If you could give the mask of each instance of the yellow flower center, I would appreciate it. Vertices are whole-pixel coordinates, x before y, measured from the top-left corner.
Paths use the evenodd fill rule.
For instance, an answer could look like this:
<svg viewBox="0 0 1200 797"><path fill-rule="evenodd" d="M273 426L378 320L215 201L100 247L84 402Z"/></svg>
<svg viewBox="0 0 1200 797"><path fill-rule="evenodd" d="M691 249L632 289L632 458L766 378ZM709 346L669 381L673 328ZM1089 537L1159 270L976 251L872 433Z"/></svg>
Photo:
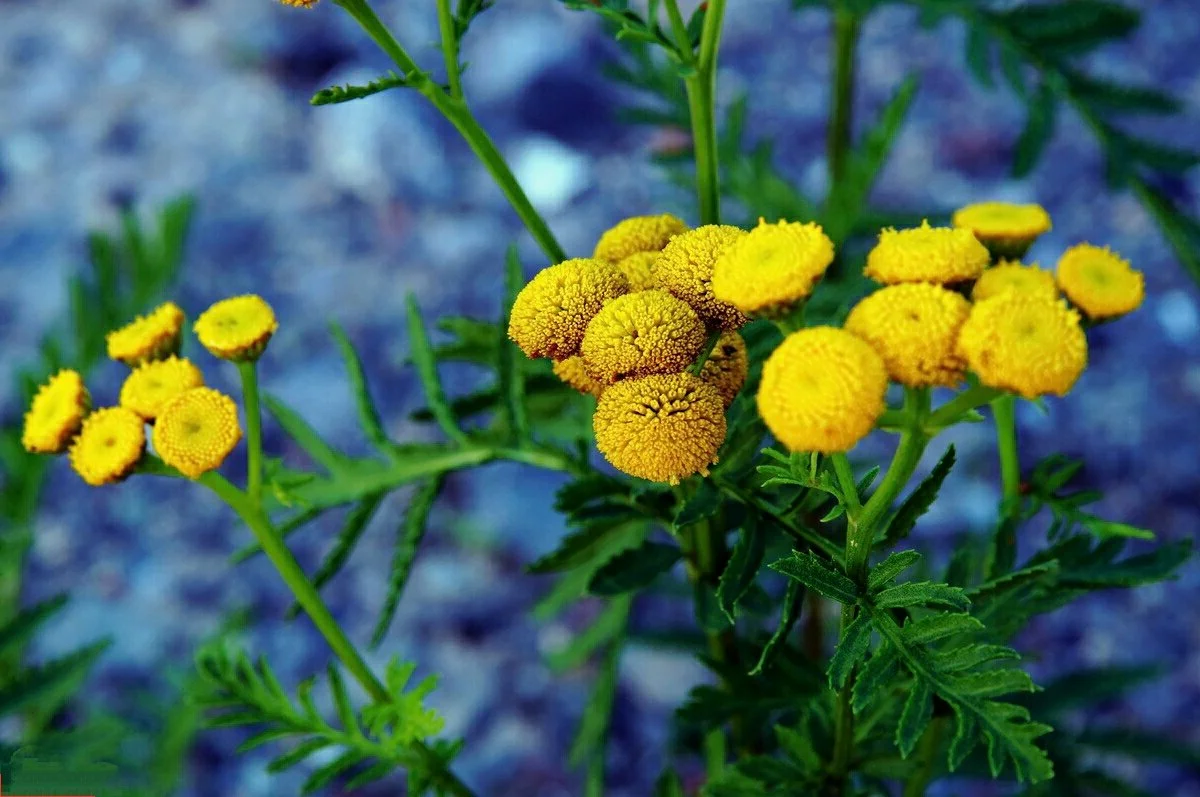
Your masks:
<svg viewBox="0 0 1200 797"><path fill-rule="evenodd" d="M153 438L154 447L163 460L190 478L194 479L220 465L241 439L236 406L232 399L213 389L201 387L182 392L164 407L154 427Z"/></svg>

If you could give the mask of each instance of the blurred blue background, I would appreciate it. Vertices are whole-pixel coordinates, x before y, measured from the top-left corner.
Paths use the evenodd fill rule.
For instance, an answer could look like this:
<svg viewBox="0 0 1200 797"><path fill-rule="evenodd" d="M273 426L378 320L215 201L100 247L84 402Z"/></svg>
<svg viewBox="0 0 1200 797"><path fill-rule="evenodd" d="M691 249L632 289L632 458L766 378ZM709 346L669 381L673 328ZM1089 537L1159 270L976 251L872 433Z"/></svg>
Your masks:
<svg viewBox="0 0 1200 797"><path fill-rule="evenodd" d="M115 226L116 208L131 201L144 210L184 191L197 194L199 209L177 299L193 317L212 301L239 292L260 292L276 307L282 326L261 367L265 388L301 411L322 433L349 451L365 451L326 320L339 320L361 351L391 432L405 440L431 433L406 419L419 400L404 361L403 301L413 291L429 317L448 312L497 316L503 249L519 240L529 274L544 264L501 195L454 131L417 94L395 91L347 105L312 108L310 94L331 83L364 83L390 66L348 18L328 2L306 12L263 0L2 0L0 21L0 416L15 420L13 369L36 358L36 341L66 314L65 279L81 266L87 229ZM875 194L880 205L937 212L982 198L1041 202L1056 224L1029 256L1049 267L1072 242L1108 243L1146 272L1148 301L1136 315L1091 333L1093 362L1070 397L1050 403L1049 417L1025 405L1020 415L1024 459L1058 451L1087 458L1086 482L1108 493L1098 511L1106 517L1152 528L1168 541L1192 536L1200 521L1197 431L1200 403L1200 307L1195 290L1134 198L1106 193L1099 152L1076 118L1066 112L1041 167L1026 181L1009 180L1007 166L1024 112L1009 93L983 91L961 73L962 29L918 30L909 11L887 8L867 22L861 46L858 113L871 118L910 70L923 77L917 102ZM484 795L573 795L581 780L562 766L593 673L552 678L540 659L588 619L588 606L540 627L527 614L549 582L520 574L522 565L553 546L564 528L549 506L559 479L509 465L451 478L391 634L373 664L397 653L444 677L432 702L469 744L458 769ZM306 622L282 622L289 597L263 560L231 570L226 557L249 538L214 498L184 485L136 479L114 488L88 490L64 464L53 469L36 533L28 600L70 588L75 600L37 649L49 656L105 634L116 640L93 677L94 695L116 707L189 666L191 652L230 609L249 604L256 620L250 647L266 654L290 681L320 670L328 653ZM587 255L600 231L628 214L672 211L695 223L692 198L667 185L649 159L668 134L618 125L613 112L628 99L598 73L613 51L594 15L567 12L555 0L502 0L476 22L465 42L466 89L473 106L569 253ZM1106 703L1096 716L1160 729L1200 745L1200 567L1192 563L1173 584L1095 595L1034 625L1020 640L1041 675L1087 664L1158 662L1168 674L1127 701ZM722 100L748 89L751 137L775 138L781 169L810 197L823 194L830 24L823 12L793 13L783 0L732 0L728 13L719 87ZM705 674L683 655L636 646L624 656L610 764L612 795L645 795L662 765L669 712ZM1160 85L1185 100L1185 115L1139 127L1177 145L1200 145L1200 16L1191 0L1148 3L1138 35L1090 59L1096 73ZM955 432L961 462L918 533L923 542L986 526L999 498L992 445L986 428ZM356 640L367 637L386 588L384 566L406 495L391 497L328 597ZM233 758L236 732L203 735L193 756L194 796L296 794L299 775L268 781L265 753ZM377 8L422 65L440 68L433 3L380 1ZM1135 775L1154 794L1200 796L1195 776L1149 769ZM338 525L333 516L295 539L303 562L317 562ZM123 370L110 362L91 381L97 402L114 402ZM234 372L192 348L211 384L232 390ZM1173 190L1195 214L1200 172L1179 176ZM279 434L267 433L275 453L288 450Z"/></svg>

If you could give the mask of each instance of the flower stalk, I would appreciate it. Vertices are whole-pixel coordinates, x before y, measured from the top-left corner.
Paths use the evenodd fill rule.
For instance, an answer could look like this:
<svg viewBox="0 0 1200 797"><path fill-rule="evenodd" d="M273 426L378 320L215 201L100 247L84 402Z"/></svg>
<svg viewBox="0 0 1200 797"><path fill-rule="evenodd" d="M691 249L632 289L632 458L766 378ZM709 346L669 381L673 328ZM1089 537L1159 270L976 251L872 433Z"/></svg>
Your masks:
<svg viewBox="0 0 1200 797"><path fill-rule="evenodd" d="M237 363L243 391L247 432L247 486L246 491L251 501L256 505L261 505L263 474L263 453L261 411L256 362L251 360Z"/></svg>

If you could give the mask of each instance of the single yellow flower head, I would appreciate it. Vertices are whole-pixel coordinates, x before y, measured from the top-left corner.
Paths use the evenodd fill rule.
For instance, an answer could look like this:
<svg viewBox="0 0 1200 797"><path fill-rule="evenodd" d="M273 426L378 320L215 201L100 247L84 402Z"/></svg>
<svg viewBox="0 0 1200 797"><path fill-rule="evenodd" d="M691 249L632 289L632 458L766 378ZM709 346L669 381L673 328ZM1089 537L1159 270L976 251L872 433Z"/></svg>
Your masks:
<svg viewBox="0 0 1200 797"><path fill-rule="evenodd" d="M1068 307L1065 301L1041 292L1007 291L974 305L960 332L958 350L983 384L1017 393L1028 399L1047 394L1066 395L1087 365L1087 344L1078 313Z"/></svg>
<svg viewBox="0 0 1200 797"><path fill-rule="evenodd" d="M166 302L145 316L139 316L132 322L106 335L108 355L111 359L121 361L132 367L151 360L160 359L178 351L180 342L180 335L184 320L184 312L174 302Z"/></svg>
<svg viewBox="0 0 1200 797"><path fill-rule="evenodd" d="M701 380L715 387L721 396L724 406L729 408L745 383L748 373L749 363L746 344L738 331L730 331L722 334L702 369L700 376Z"/></svg>
<svg viewBox="0 0 1200 797"><path fill-rule="evenodd" d="M308 8L312 8L320 0L279 0L282 4L290 6Z"/></svg>
<svg viewBox="0 0 1200 797"><path fill-rule="evenodd" d="M90 407L90 397L80 374L73 370L64 369L55 374L38 389L24 418L22 445L29 453L58 454L66 451L71 440L78 432Z"/></svg>
<svg viewBox="0 0 1200 797"><path fill-rule="evenodd" d="M727 248L716 262L712 276L712 291L717 300L729 303L745 313L770 315L808 297L817 281L831 264L834 256L834 245L817 223L781 222L769 224L760 218L759 225Z"/></svg>
<svg viewBox="0 0 1200 797"><path fill-rule="evenodd" d="M687 225L680 219L671 214L662 214L651 216L638 216L625 219L602 234L594 250L593 258L615 262L620 261L635 253L642 252L658 252L670 241L672 237L687 230Z"/></svg>
<svg viewBox="0 0 1200 797"><path fill-rule="evenodd" d="M932 227L925 221L921 227L898 231L889 228L881 231L878 244L869 253L864 274L884 284L916 282L952 283L976 279L991 260L988 250L978 241L970 230L957 228Z"/></svg>
<svg viewBox="0 0 1200 797"><path fill-rule="evenodd" d="M757 398L760 415L775 437L792 451L811 451L829 453L848 451L871 430L884 409L888 378L884 361L872 346L846 330L826 326L803 329L788 336L765 362Z"/></svg>
<svg viewBox="0 0 1200 797"><path fill-rule="evenodd" d="M141 458L145 447L144 421L135 413L125 407L109 407L98 410L88 416L70 449L69 458L71 466L88 485L97 486L121 481L131 473Z"/></svg>
<svg viewBox="0 0 1200 797"><path fill-rule="evenodd" d="M682 479L697 473L707 475L709 465L715 462L726 433L726 422L722 400L716 389L689 373L655 375L619 382L607 388L599 400L593 422L598 448L612 465L625 473L652 481L676 484Z"/></svg>
<svg viewBox="0 0 1200 797"><path fill-rule="evenodd" d="M650 290L626 294L607 303L588 325L581 347L581 352L588 371L602 383L608 384L625 378L658 374L676 373L689 368L706 341L705 327L693 309L685 302L662 290Z"/></svg>
<svg viewBox="0 0 1200 797"><path fill-rule="evenodd" d="M986 269L976 282L972 292L972 299L977 302L990 298L1007 290L1015 290L1019 292L1039 292L1054 298L1058 298L1058 289L1053 274L1041 268L1036 264L1027 266L1017 261L1002 261L996 265Z"/></svg>
<svg viewBox="0 0 1200 797"><path fill-rule="evenodd" d="M547 357L556 360L563 360L578 354L587 326L606 302L629 292L629 281L615 265L597 259L579 258L570 259L542 270L519 292L511 309L508 335L530 358Z"/></svg>
<svg viewBox="0 0 1200 797"><path fill-rule="evenodd" d="M645 290L657 287L654 270L660 254L657 250L647 252L637 252L626 257L616 263L617 267L628 279L632 291Z"/></svg>
<svg viewBox="0 0 1200 797"><path fill-rule="evenodd" d="M730 225L707 225L675 236L662 251L655 269L655 275L659 286L691 305L706 324L718 325L726 331L738 329L750 320L744 313L732 305L714 298L712 287L713 270L716 262L732 244L747 235L745 231Z"/></svg>
<svg viewBox="0 0 1200 797"><path fill-rule="evenodd" d="M233 399L211 388L199 387L181 393L164 406L154 426L152 438L155 450L165 463L174 467L190 479L197 479L204 473L219 467L240 440L242 434L238 419L237 408Z"/></svg>
<svg viewBox="0 0 1200 797"><path fill-rule="evenodd" d="M154 420L166 403L184 391L204 385L203 375L198 368L187 359L172 356L167 359L145 363L130 373L121 387L119 405L132 410L145 420Z"/></svg>
<svg viewBox="0 0 1200 797"><path fill-rule="evenodd" d="M589 394L598 398L605 389L605 385L593 377L586 368L583 357L577 355L553 363L553 371L562 381L580 393Z"/></svg>
<svg viewBox="0 0 1200 797"><path fill-rule="evenodd" d="M1067 249L1057 264L1057 282L1062 291L1072 303L1090 319L1096 320L1111 319L1131 312L1140 306L1144 298L1144 278L1141 272L1130 267L1130 263L1106 247L1102 248L1088 244L1080 244Z"/></svg>
<svg viewBox="0 0 1200 797"><path fill-rule="evenodd" d="M984 202L965 206L954 213L952 220L954 226L972 231L977 239L982 243L998 258L1020 258L1037 238L1051 229L1051 218L1044 208L1036 204L1015 204L1003 202Z"/></svg>
<svg viewBox="0 0 1200 797"><path fill-rule="evenodd" d="M258 295L249 294L224 299L210 306L195 322L194 329L202 345L216 357L237 362L257 360L278 328L278 323L272 307Z"/></svg>

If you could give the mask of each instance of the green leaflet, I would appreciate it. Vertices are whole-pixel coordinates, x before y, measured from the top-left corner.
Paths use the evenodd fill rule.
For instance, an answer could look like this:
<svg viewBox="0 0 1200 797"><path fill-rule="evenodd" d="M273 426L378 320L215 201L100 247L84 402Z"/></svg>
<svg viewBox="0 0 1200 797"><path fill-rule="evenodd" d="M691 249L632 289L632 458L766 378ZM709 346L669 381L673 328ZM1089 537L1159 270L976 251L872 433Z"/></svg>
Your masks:
<svg viewBox="0 0 1200 797"><path fill-rule="evenodd" d="M361 360L345 332L338 324L330 324L330 330L343 356L351 389L355 397L360 424L368 440L378 450L389 455L392 451L393 445L385 430L377 408L370 394Z"/></svg>
<svg viewBox="0 0 1200 797"><path fill-rule="evenodd" d="M901 504L888 524L882 540L879 545L886 548L892 548L909 535L920 517L926 513L936 499L942 485L955 463L956 456L954 446L950 445L931 472Z"/></svg>
<svg viewBox="0 0 1200 797"><path fill-rule="evenodd" d="M30 705L56 705L68 694L78 688L79 681L88 673L98 658L110 646L108 640L89 645L64 656L40 664L19 669L14 675L5 678L0 687L0 716L10 714Z"/></svg>
<svg viewBox="0 0 1200 797"><path fill-rule="evenodd" d="M962 588L926 581L924 582L909 582L884 589L872 596L873 603L879 608L910 608L920 606L943 606L964 611L970 608L971 602Z"/></svg>
<svg viewBox="0 0 1200 797"><path fill-rule="evenodd" d="M591 696L586 706L568 755L570 766L580 766L590 755L602 754L609 730L613 705L615 700L620 658L623 648L623 632L609 644L599 675L592 687Z"/></svg>
<svg viewBox="0 0 1200 797"><path fill-rule="evenodd" d="M263 405L288 436L318 465L330 473L335 473L347 464L347 460L343 455L331 448L301 416L279 399L268 394L263 394Z"/></svg>
<svg viewBox="0 0 1200 797"><path fill-rule="evenodd" d="M453 441L463 445L468 445L469 441L464 432L460 429L448 403L437 370L437 360L425 330L425 325L414 297L410 294L407 300L409 334L412 360L423 388L427 402L440 428Z"/></svg>
<svg viewBox="0 0 1200 797"><path fill-rule="evenodd" d="M928 682L917 678L912 685L906 698L896 733L895 741L902 757L908 758L928 726L932 716L932 704L933 692Z"/></svg>
<svg viewBox="0 0 1200 797"><path fill-rule="evenodd" d="M719 581L716 594L718 604L732 625L735 621L734 611L737 603L753 585L758 572L762 564L766 549L766 535L758 523L754 514L749 514Z"/></svg>
<svg viewBox="0 0 1200 797"><path fill-rule="evenodd" d="M560 673L581 665L601 647L615 640L625 633L633 596L628 594L616 596L586 630L576 636L564 647L547 655L547 665L554 673Z"/></svg>
<svg viewBox="0 0 1200 797"><path fill-rule="evenodd" d="M64 593L21 610L6 622L0 626L0 657L19 651L44 623L64 608L69 597Z"/></svg>
<svg viewBox="0 0 1200 797"><path fill-rule="evenodd" d="M805 592L803 585L797 580L789 580L780 619L776 629L764 647L756 664L749 673L752 677L761 674L772 661L778 650L785 642L799 616Z"/></svg>
<svg viewBox="0 0 1200 797"><path fill-rule="evenodd" d="M793 552L792 556L770 564L770 568L779 572L830 599L845 604L853 604L858 598L858 587L845 574L834 569L832 565L821 560L811 553L803 552Z"/></svg>
<svg viewBox="0 0 1200 797"><path fill-rule="evenodd" d="M597 557L607 554L615 542L632 538L644 534L645 522L639 517L617 518L595 522L565 536L557 549L533 562L525 569L530 573L540 574L565 571L587 564Z"/></svg>
<svg viewBox="0 0 1200 797"><path fill-rule="evenodd" d="M399 75L393 71L391 71L364 85L357 85L349 84L322 89L314 94L310 101L311 105L315 106L337 104L359 99L392 89L408 87L413 85L407 77Z"/></svg>
<svg viewBox="0 0 1200 797"><path fill-rule="evenodd" d="M445 479L442 473L420 485L412 498L398 530L388 581L388 592L372 635L372 647L376 648L382 643L393 620L416 557L417 550L425 534L429 514L444 484Z"/></svg>
<svg viewBox="0 0 1200 797"><path fill-rule="evenodd" d="M610 596L639 591L646 588L658 577L672 568L683 555L678 546L645 541L640 547L621 552L599 568L592 577L587 589L592 595Z"/></svg>
<svg viewBox="0 0 1200 797"><path fill-rule="evenodd" d="M886 587L905 570L912 566L921 559L921 555L913 549L890 554L884 561L872 568L869 574L867 587L869 592L875 592Z"/></svg>
<svg viewBox="0 0 1200 797"><path fill-rule="evenodd" d="M834 654L831 658L827 670L830 688L836 690L844 688L853 669L866 655L873 631L870 621L866 614L859 613L843 632Z"/></svg>

